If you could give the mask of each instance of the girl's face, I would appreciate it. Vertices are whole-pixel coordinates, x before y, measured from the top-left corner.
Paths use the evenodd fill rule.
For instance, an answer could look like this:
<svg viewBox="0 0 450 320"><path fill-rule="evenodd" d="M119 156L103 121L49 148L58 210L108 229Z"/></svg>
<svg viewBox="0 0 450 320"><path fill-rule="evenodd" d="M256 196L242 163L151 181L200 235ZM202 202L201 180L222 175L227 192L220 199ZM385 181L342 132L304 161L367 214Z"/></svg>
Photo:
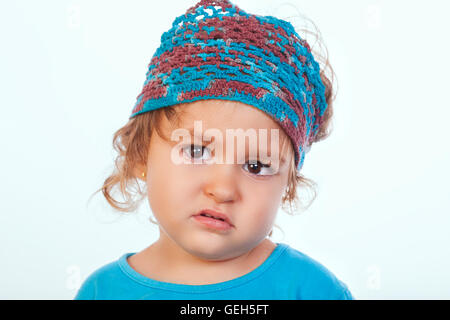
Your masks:
<svg viewBox="0 0 450 320"><path fill-rule="evenodd" d="M163 116L162 128L170 141L163 140L154 130L151 140L148 155L147 176L148 198L151 209L160 226L160 236L159 243L168 250L181 250L204 260L218 261L237 257L251 250L267 237L273 226L277 211L281 203L281 199L288 182L288 165L293 155L291 150L281 154L283 131L279 125L266 114L255 107L238 102L225 100L202 100L181 105L183 112L180 126L187 129L194 128L194 121L201 120L202 133L211 128L219 130L223 138L221 145L223 152L222 163L206 163L214 157L205 147L212 142L193 137L190 145L183 149L182 138L170 142L173 129L168 120ZM271 149L271 129L279 129L279 158L285 161L279 164L277 173L259 165L253 166L249 163L249 138L245 139L245 160L238 161L238 147L235 139L234 149L228 149L226 129L240 129L244 132L248 129L256 130L259 142L260 138L259 129L267 129L266 143L268 155ZM192 217L204 209L209 209L226 214L234 226L227 231L212 229L205 226ZM176 164L173 160L173 150L181 150L184 161L191 159L192 163ZM193 151L195 146L201 146L197 151ZM196 157L202 163L194 163ZM235 159L231 164L227 159Z"/></svg>

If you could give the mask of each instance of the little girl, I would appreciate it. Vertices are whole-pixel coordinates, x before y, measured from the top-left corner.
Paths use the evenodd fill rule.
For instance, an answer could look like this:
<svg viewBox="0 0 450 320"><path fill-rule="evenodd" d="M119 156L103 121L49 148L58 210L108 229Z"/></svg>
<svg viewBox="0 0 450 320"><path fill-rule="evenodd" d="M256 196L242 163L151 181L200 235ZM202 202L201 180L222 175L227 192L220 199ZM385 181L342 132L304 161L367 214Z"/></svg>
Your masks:
<svg viewBox="0 0 450 320"><path fill-rule="evenodd" d="M301 38L290 23L270 16L260 16L247 13L226 0L202 0L173 21L172 28L161 36L161 44L150 62L142 92L138 96L128 123L114 134L114 144L120 156L116 161L116 171L106 179L101 190L110 204L120 211L133 211L135 206L126 207L111 196L110 190L118 184L128 203L132 203L128 185L144 183L150 206L161 234L157 241L138 253L128 253L96 270L83 283L74 299L175 299L179 300L224 299L274 300L283 299L354 299L347 286L317 261L284 243L274 243L269 239L279 206L296 198L296 187L305 180L299 173L311 144L325 138L331 117L332 91L331 83L314 58L307 42ZM244 143L249 135L249 147L235 151L234 137Z"/></svg>

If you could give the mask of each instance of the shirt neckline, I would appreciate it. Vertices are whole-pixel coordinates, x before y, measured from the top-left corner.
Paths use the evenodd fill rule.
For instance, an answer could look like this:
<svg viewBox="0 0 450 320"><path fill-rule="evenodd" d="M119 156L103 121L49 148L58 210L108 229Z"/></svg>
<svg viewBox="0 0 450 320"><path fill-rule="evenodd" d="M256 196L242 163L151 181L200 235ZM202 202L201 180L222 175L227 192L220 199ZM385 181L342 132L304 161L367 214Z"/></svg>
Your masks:
<svg viewBox="0 0 450 320"><path fill-rule="evenodd" d="M137 252L126 253L121 256L118 261L118 264L121 270L131 279L143 285L164 290L186 293L203 293L223 290L238 286L254 279L259 276L273 264L287 248L287 244L275 242L277 245L272 252L261 265L246 274L233 279L222 282L203 285L194 285L180 284L160 281L145 276L139 273L130 266L127 260L127 258L135 254Z"/></svg>

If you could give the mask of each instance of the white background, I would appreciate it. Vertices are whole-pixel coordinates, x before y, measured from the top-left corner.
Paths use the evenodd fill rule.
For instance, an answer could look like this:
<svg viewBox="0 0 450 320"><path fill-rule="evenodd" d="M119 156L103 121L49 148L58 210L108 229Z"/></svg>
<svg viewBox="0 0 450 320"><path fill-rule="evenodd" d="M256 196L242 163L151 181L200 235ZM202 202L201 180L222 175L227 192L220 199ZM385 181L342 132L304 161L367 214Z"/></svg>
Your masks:
<svg viewBox="0 0 450 320"><path fill-rule="evenodd" d="M357 299L450 299L450 230L448 122L449 115L448 84L449 69L448 14L450 7L447 1L360 1L290 0L290 4L315 22L321 31L338 79L339 89L335 107L334 130L329 138L313 146L306 158L303 173L318 183L318 195L310 209L295 218L280 211L277 221L284 233L275 228L273 240L284 242L318 260L345 282ZM72 299L80 282L96 269L128 252L140 251L158 238L158 228L146 220L151 215L146 199L138 212L126 215L113 212L99 192L88 205L88 197L100 186L113 168L112 134L125 124L145 79L148 64L159 43L161 34L170 28L173 19L195 3L195 1L2 1L0 7L0 105L1 109L0 222L0 299ZM235 4L250 13L271 14L284 2L263 0L235 0Z"/></svg>

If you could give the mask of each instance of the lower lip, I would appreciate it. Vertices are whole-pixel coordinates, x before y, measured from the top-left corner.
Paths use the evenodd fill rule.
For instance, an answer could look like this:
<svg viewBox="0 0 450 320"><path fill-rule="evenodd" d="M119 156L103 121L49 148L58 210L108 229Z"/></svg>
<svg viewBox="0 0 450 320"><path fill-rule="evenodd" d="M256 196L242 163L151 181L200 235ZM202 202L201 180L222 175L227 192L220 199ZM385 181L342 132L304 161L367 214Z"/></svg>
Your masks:
<svg viewBox="0 0 450 320"><path fill-rule="evenodd" d="M200 223L210 228L221 230L228 230L232 228L232 226L228 223L224 221L199 215L195 215L197 216L194 216L194 219Z"/></svg>

